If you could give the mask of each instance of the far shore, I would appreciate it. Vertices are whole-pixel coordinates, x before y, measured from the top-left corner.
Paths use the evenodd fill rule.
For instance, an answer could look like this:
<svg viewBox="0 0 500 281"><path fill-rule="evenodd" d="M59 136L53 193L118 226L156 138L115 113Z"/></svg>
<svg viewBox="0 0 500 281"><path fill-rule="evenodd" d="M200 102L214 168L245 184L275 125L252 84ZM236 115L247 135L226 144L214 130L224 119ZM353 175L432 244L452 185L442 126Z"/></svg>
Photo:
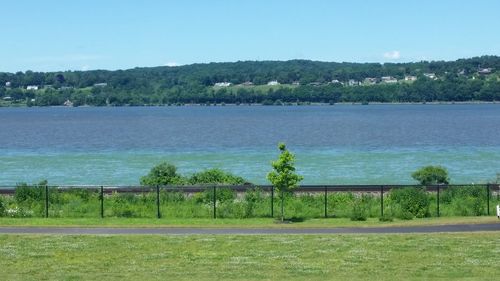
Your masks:
<svg viewBox="0 0 500 281"><path fill-rule="evenodd" d="M297 103L288 103L267 105L260 103L243 103L239 104L229 103L205 104L173 104L151 105L147 104L143 105L118 105L96 106L89 105L75 106L65 106L61 105L55 106L31 106L35 108L52 107L59 107L63 108L68 107L171 107L185 106L200 107L231 106L274 106L272 107L281 106L332 106L339 105L343 106L354 105L462 105L485 104L500 104L500 101L459 101L455 102L445 101L434 101L430 102L340 102L331 104L329 103L305 102ZM0 104L0 108L27 108L27 104L14 104L4 105Z"/></svg>

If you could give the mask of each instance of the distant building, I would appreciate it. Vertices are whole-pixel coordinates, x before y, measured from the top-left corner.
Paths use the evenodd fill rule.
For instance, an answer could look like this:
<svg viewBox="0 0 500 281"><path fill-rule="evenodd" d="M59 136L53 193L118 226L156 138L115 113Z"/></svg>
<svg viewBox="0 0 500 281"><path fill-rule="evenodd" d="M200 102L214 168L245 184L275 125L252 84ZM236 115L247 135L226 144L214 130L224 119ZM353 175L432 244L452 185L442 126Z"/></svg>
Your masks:
<svg viewBox="0 0 500 281"><path fill-rule="evenodd" d="M92 86L97 87L106 87L107 85L107 83L96 83Z"/></svg>
<svg viewBox="0 0 500 281"><path fill-rule="evenodd" d="M217 82L219 83L215 83L214 86L217 87L228 87L232 85L232 83L228 82Z"/></svg>
<svg viewBox="0 0 500 281"><path fill-rule="evenodd" d="M66 90L73 89L73 87L69 86L63 86L59 88L61 89L59 90Z"/></svg>
<svg viewBox="0 0 500 281"><path fill-rule="evenodd" d="M404 79L406 81L416 81L417 79L417 77L415 76L410 75L406 75Z"/></svg>
<svg viewBox="0 0 500 281"><path fill-rule="evenodd" d="M25 89L30 90L38 90L39 88L39 86L35 85L30 85Z"/></svg>
<svg viewBox="0 0 500 281"><path fill-rule="evenodd" d="M492 70L492 68L480 68L478 71L479 74L491 74Z"/></svg>
<svg viewBox="0 0 500 281"><path fill-rule="evenodd" d="M350 86L357 86L361 83L360 82L353 79L349 79L347 83L349 87Z"/></svg>
<svg viewBox="0 0 500 281"><path fill-rule="evenodd" d="M293 80L292 85L297 86L301 85L300 84L300 82L298 81L294 81Z"/></svg>
<svg viewBox="0 0 500 281"><path fill-rule="evenodd" d="M5 85L5 87L11 87L11 82L6 82Z"/></svg>
<svg viewBox="0 0 500 281"><path fill-rule="evenodd" d="M466 73L465 69L463 69L457 73L459 74L457 75L465 75Z"/></svg>
<svg viewBox="0 0 500 281"><path fill-rule="evenodd" d="M270 86L280 85L280 83L276 80L272 80L274 81L270 81L266 84Z"/></svg>
<svg viewBox="0 0 500 281"><path fill-rule="evenodd" d="M69 101L71 100L66 100L63 104L64 106L71 107L73 106L73 102Z"/></svg>
<svg viewBox="0 0 500 281"><path fill-rule="evenodd" d="M3 100L8 101L12 100L13 99L9 96L5 96L4 98L3 96Z"/></svg>
<svg viewBox="0 0 500 281"><path fill-rule="evenodd" d="M435 80L436 78L437 80L437 75L436 77L435 73L424 73L423 75L428 78L431 79Z"/></svg>
<svg viewBox="0 0 500 281"><path fill-rule="evenodd" d="M381 81L384 83L397 83L398 81L397 79L391 76L383 76L385 77L381 77Z"/></svg>
<svg viewBox="0 0 500 281"><path fill-rule="evenodd" d="M333 84L337 84L341 83L339 80L335 79L330 82Z"/></svg>
<svg viewBox="0 0 500 281"><path fill-rule="evenodd" d="M377 83L377 78L374 78L368 77L364 79L363 83L366 85L373 85Z"/></svg>
<svg viewBox="0 0 500 281"><path fill-rule="evenodd" d="M243 86L252 86L253 84L253 82L249 81L247 81L241 84Z"/></svg>

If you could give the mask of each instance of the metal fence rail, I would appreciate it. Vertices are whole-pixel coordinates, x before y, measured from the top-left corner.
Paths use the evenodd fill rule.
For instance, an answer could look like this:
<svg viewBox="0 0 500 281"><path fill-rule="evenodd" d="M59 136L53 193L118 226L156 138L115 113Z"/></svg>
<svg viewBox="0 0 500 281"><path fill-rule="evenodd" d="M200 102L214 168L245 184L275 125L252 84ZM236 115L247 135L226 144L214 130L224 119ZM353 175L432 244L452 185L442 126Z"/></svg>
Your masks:
<svg viewBox="0 0 500 281"><path fill-rule="evenodd" d="M49 192L64 192L79 189L89 190L99 192L100 210L100 217L104 219L104 207L105 195L117 193L140 194L155 192L156 217L161 219L160 198L160 191L165 191L180 192L190 194L208 191L212 193L212 206L213 218L217 218L217 189L230 189L236 192L242 193L257 188L270 193L270 216L274 218L274 188L270 185L248 185L203 185L189 186L185 185L179 186L172 185L162 186L121 186L99 185L33 185L30 187L37 187L43 189L44 203L44 213L45 217L49 217ZM316 193L323 194L324 208L324 217L328 218L328 194L334 192L371 193L379 194L380 198L380 216L384 217L384 194L395 189L411 187L422 187L418 185L302 185L294 189L294 193ZM452 188L470 186L469 184L453 185L432 185L423 187L427 192L436 192L436 215L440 217L440 195L441 191ZM496 194L498 202L500 199L500 184L482 184L474 186L484 187L486 192L486 205L487 215L490 215L490 205L491 193ZM12 186L0 186L0 195L14 195L16 192L16 187Z"/></svg>

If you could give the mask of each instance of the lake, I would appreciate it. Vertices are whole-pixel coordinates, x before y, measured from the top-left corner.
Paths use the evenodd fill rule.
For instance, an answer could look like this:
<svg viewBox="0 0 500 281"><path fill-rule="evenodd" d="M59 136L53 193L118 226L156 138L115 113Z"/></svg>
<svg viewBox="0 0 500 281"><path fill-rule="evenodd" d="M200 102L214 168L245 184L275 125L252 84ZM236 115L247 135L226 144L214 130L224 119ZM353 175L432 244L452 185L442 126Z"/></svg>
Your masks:
<svg viewBox="0 0 500 281"><path fill-rule="evenodd" d="M297 171L304 176L304 184L386 184L413 183L410 173L424 165L442 165L448 168L453 183L478 183L494 180L500 169L500 104L487 104L409 105L366 105L302 106L229 106L137 107L92 107L0 108L0 185L12 185L19 182L33 183L43 179L55 184L94 184L117 185L138 184L140 176L145 175L153 165L165 160L175 164L184 175L212 167L218 167L242 176L254 183L267 183L265 176L270 169L270 162L278 156L277 144L282 140L297 157Z"/></svg>

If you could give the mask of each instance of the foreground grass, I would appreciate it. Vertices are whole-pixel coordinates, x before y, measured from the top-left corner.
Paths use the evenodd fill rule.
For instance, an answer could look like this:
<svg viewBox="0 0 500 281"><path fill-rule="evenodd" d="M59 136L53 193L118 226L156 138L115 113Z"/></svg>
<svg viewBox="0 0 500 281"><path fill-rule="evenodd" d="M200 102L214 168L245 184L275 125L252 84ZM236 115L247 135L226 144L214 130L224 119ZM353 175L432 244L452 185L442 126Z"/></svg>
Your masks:
<svg viewBox="0 0 500 281"><path fill-rule="evenodd" d="M370 218L366 221L352 221L346 218L314 219L307 219L301 222L295 222L288 224L277 224L274 219L270 218L228 219L165 219L143 218L107 218L103 219L97 218L0 218L0 226L25 226L29 227L46 226L53 226L78 227L82 226L91 227L98 227L102 226L111 227L203 227L207 228L228 227L253 228L281 228L285 227L290 228L347 227L408 226L458 224L495 223L500 222L496 217L490 216L483 216L481 217L450 217L430 218L407 220L398 220L396 219L392 222L381 222L375 218Z"/></svg>
<svg viewBox="0 0 500 281"><path fill-rule="evenodd" d="M339 279L346 280L366 279L379 280L440 279L495 280L499 275L500 233L461 233L454 234L368 235L296 235L240 236L236 235L200 236L121 235L105 236L81 235L77 236L61 235L0 235L0 267L3 280L191 280L329 280Z"/></svg>

